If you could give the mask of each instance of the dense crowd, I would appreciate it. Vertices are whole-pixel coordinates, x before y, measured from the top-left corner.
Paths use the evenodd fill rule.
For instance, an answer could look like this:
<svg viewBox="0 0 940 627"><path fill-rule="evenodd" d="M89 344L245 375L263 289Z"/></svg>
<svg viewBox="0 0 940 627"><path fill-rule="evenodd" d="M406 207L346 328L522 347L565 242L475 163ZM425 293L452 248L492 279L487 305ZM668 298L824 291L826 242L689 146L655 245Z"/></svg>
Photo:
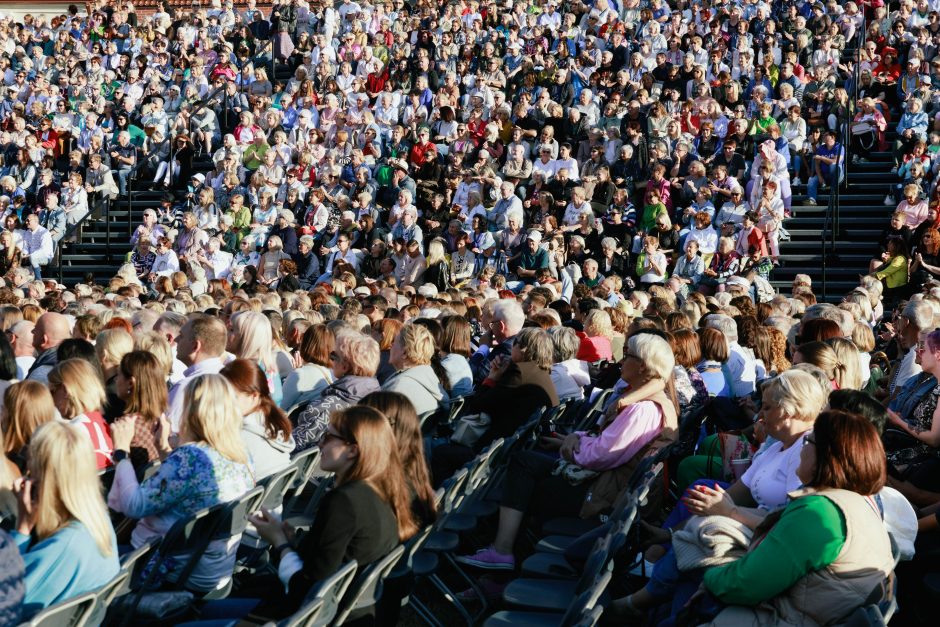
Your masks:
<svg viewBox="0 0 940 627"><path fill-rule="evenodd" d="M585 407L607 393L597 422L586 431L542 430L538 445L509 455L492 544L462 547L454 562L479 577L475 592L497 599L543 520L576 515L597 525L565 555L575 565L584 546L611 528L607 517L641 462L667 449L694 415L705 416L697 446L671 468L677 501L662 488L644 513L645 582L615 570L616 589L635 591L607 603L607 618L673 624L678 616L718 624L841 623L898 569L903 616L916 621L940 538L940 409L940 198L934 181L940 134L929 134L940 106L932 81L940 72L940 18L932 2L687 2L683 0L485 2L276 2L271 9L233 8L231 0L181 12L163 4L144 19L128 2L99 0L61 16L0 17L0 201L5 229L0 234L1 521L2 625L112 581L125 554L163 537L175 523L210 505L233 501L316 447L321 471L336 478L306 533L297 534L276 509L253 512L241 543L213 540L184 584L196 597L185 618L212 624L281 619L297 611L312 588L350 560L370 565L437 519L436 489L489 446L551 408ZM800 275L780 294L770 284L796 194L812 205L843 179L846 156L858 163L892 148L897 174L884 203L896 207L866 276L836 305L817 301L811 276ZM111 201L148 188L164 194L134 229L126 262L115 277L67 287L41 278L60 244L80 240L77 224L107 218ZM248 546L266 548L268 568L245 568ZM169 559L156 578L167 589L180 576ZM362 611L355 620L394 622L396 613ZM229 599L197 600L233 583ZM892 146L885 135L891 117L900 119Z"/></svg>

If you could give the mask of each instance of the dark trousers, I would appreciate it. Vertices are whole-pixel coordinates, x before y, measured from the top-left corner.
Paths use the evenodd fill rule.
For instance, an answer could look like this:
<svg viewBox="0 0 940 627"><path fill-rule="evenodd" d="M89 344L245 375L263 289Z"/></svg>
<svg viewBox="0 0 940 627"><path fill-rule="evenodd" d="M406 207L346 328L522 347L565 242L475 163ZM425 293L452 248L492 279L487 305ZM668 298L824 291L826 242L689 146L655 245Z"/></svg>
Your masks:
<svg viewBox="0 0 940 627"><path fill-rule="evenodd" d="M553 475L552 472L558 460L557 456L548 453L530 450L517 452L511 457L503 491L502 506L529 513L540 519L574 516L578 515L585 496L592 481L586 481L574 487L562 477Z"/></svg>

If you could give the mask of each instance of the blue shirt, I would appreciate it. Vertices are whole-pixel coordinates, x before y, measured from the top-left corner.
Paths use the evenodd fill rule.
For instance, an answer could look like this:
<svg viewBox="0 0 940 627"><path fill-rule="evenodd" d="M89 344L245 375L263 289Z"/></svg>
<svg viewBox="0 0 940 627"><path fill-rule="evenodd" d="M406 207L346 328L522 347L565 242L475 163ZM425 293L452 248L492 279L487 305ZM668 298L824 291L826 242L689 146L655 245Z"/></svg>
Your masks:
<svg viewBox="0 0 940 627"><path fill-rule="evenodd" d="M112 530L110 535L111 551L109 556L102 555L97 544L82 522L73 521L43 541L31 543L32 537L16 532L12 533L26 566L24 609L26 616L31 616L47 607L93 590L111 581L120 571L116 538Z"/></svg>

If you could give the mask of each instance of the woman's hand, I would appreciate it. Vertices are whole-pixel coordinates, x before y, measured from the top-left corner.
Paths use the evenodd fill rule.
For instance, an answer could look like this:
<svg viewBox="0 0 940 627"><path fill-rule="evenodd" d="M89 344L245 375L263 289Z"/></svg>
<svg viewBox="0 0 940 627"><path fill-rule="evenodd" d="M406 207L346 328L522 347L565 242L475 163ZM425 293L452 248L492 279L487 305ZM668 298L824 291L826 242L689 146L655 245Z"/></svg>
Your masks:
<svg viewBox="0 0 940 627"><path fill-rule="evenodd" d="M278 515L263 507L260 513L250 515L248 519L256 528L259 536L271 545L276 547L288 542L288 537L285 530L285 526Z"/></svg>
<svg viewBox="0 0 940 627"><path fill-rule="evenodd" d="M716 483L713 489L704 485L699 485L687 490L682 500L692 514L702 516L714 515L731 517L736 507L730 496Z"/></svg>
<svg viewBox="0 0 940 627"><path fill-rule="evenodd" d="M581 437L576 434L570 434L563 439L560 449L560 454L563 459L570 461L574 461L574 454L580 452L580 443Z"/></svg>
<svg viewBox="0 0 940 627"><path fill-rule="evenodd" d="M25 535L29 535L35 524L35 515L33 499L33 481L26 476L15 479L13 485L13 491L17 499L17 531Z"/></svg>
<svg viewBox="0 0 940 627"><path fill-rule="evenodd" d="M130 415L126 415L112 423L111 428L111 435L114 450L123 450L129 452L132 440L135 432L137 416L135 413Z"/></svg>

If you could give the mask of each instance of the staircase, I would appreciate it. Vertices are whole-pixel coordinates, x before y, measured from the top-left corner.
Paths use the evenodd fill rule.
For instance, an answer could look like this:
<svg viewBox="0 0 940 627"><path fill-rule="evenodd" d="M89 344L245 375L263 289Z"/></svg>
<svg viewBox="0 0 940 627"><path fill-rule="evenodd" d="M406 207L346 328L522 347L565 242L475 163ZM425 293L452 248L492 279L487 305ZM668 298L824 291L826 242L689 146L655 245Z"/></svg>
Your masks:
<svg viewBox="0 0 940 627"><path fill-rule="evenodd" d="M897 182L897 176L891 173L893 160L890 152L872 152L869 163L848 164L848 173L839 198L839 227L836 233L834 251L827 248L826 269L826 294L822 294L822 238L831 238L832 225L826 226L827 197L828 187L821 190L817 206L805 205L805 184L794 192L792 209L794 216L784 222L792 241L781 243L781 264L772 275L774 287L787 294L795 274L803 273L813 277L815 294L822 300L838 302L845 294L858 285L859 275L868 274L869 263L874 255L878 238L888 223L895 206L887 207L883 202L892 184ZM886 133L889 145L893 142L895 122L891 122Z"/></svg>
<svg viewBox="0 0 940 627"><path fill-rule="evenodd" d="M130 238L135 228L142 223L144 210L150 208L157 209L166 191L150 191L149 181L139 180L130 185L129 194L118 198L112 203L107 219L97 222L85 221L79 243L62 246L61 260L57 274L50 270L48 276L54 276L62 283L69 286L82 281L90 273L98 283L105 283L116 274L121 265L128 259L131 251ZM214 168L210 155L195 156L193 163L193 172L206 174ZM278 81L287 81L293 76L289 66L278 64L275 74Z"/></svg>

